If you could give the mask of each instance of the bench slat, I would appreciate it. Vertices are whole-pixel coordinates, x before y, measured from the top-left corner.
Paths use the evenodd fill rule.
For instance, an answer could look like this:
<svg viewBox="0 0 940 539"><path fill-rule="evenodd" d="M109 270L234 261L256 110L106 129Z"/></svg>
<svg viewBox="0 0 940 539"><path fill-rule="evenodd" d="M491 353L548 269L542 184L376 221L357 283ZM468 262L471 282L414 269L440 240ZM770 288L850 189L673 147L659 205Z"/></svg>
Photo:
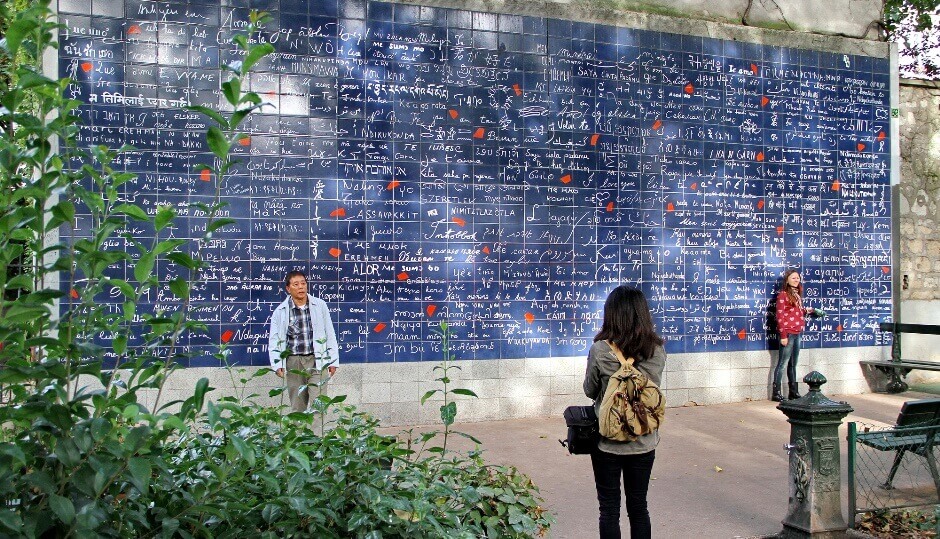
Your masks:
<svg viewBox="0 0 940 539"><path fill-rule="evenodd" d="M904 402L893 430L861 433L857 435L857 440L861 443L880 450L898 450L905 449L910 450L925 445L929 439L932 446L936 441L936 437L940 431L940 399L923 399Z"/></svg>
<svg viewBox="0 0 940 539"><path fill-rule="evenodd" d="M883 433L867 433L858 435L857 440L858 442L878 450L884 451L906 449L910 450L918 448L924 445L928 439L926 435L893 436Z"/></svg>
<svg viewBox="0 0 940 539"><path fill-rule="evenodd" d="M940 371L940 363L935 362L912 360L902 360L898 361L888 360L860 360L860 363L878 367L901 368L905 368L923 370L927 370Z"/></svg>
<svg viewBox="0 0 940 539"><path fill-rule="evenodd" d="M908 333L927 334L940 335L940 326L936 325L882 322L878 325L882 331L886 331L894 333Z"/></svg>
<svg viewBox="0 0 940 539"><path fill-rule="evenodd" d="M940 399L936 398L907 401L903 403L896 422L897 427L922 427L926 429L936 428L940 422Z"/></svg>

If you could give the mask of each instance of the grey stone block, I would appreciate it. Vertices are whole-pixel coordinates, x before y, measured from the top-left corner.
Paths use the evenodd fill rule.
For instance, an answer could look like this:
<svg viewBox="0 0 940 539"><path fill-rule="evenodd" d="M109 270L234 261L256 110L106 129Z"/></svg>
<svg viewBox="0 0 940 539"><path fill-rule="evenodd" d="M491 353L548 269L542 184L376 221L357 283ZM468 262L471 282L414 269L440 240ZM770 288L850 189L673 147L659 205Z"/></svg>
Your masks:
<svg viewBox="0 0 940 539"><path fill-rule="evenodd" d="M570 406L577 406L592 405L592 400L582 395L554 395L550 397L548 406L549 410L549 415L553 417L561 417L565 409Z"/></svg>
<svg viewBox="0 0 940 539"><path fill-rule="evenodd" d="M395 363L391 365L389 382L415 382L430 379L434 376L434 367L439 364L436 362L407 362L403 363Z"/></svg>
<svg viewBox="0 0 940 539"><path fill-rule="evenodd" d="M861 38L868 36L873 24L880 20L883 8L881 0L833 0L827 3L825 9L826 13L837 13L839 16L821 16L819 2L815 0L754 0L743 19L745 24L756 26Z"/></svg>
<svg viewBox="0 0 940 539"><path fill-rule="evenodd" d="M457 419L462 422L479 421L492 421L504 419L502 408L502 399L496 398L478 398L458 403L458 414Z"/></svg>
<svg viewBox="0 0 940 539"><path fill-rule="evenodd" d="M690 390L683 388L681 389L674 389L662 390L666 399L667 407L676 407L685 406L691 399Z"/></svg>
<svg viewBox="0 0 940 539"><path fill-rule="evenodd" d="M387 423L383 423L384 426L402 426L419 424L420 418L420 407L417 402L393 402L388 404L388 419Z"/></svg>
<svg viewBox="0 0 940 539"><path fill-rule="evenodd" d="M470 369L470 376L475 379L498 379L500 375L500 361L489 360L487 361L477 361L471 362Z"/></svg>
<svg viewBox="0 0 940 539"><path fill-rule="evenodd" d="M362 393L363 387L360 385L352 385L340 383L342 379L336 379L328 384L327 389L327 394L333 397L345 395L346 399L343 404L357 406L362 403Z"/></svg>
<svg viewBox="0 0 940 539"><path fill-rule="evenodd" d="M384 404L392 401L391 394L391 382L375 382L373 383L363 383L361 387L361 394L359 402L363 405L370 404Z"/></svg>
<svg viewBox="0 0 940 539"><path fill-rule="evenodd" d="M705 371L710 369L713 363L716 363L715 358L718 354L689 354L684 357L682 363L682 370L693 371ZM667 365L669 362L669 358L667 358Z"/></svg>
<svg viewBox="0 0 940 539"><path fill-rule="evenodd" d="M673 371L671 372L664 372L661 389L667 389L688 388L690 385L689 379L692 373L688 371Z"/></svg>
<svg viewBox="0 0 940 539"><path fill-rule="evenodd" d="M582 393L583 385L583 377L569 376L554 376L550 378L550 382L549 395L561 395Z"/></svg>
<svg viewBox="0 0 940 539"><path fill-rule="evenodd" d="M551 411L551 400L547 395L536 398L507 398L501 399L501 408L508 414L507 417L521 418L524 417L541 417L550 415Z"/></svg>

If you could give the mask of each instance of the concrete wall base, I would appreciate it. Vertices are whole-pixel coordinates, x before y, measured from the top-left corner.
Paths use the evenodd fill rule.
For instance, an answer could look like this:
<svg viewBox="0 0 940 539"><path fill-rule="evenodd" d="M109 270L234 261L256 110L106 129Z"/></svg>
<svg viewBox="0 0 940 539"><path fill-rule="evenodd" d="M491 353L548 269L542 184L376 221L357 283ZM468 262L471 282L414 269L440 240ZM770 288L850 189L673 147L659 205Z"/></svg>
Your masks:
<svg viewBox="0 0 940 539"><path fill-rule="evenodd" d="M451 371L451 388L466 388L474 391L479 398L456 396L459 421L470 422L552 416L560 417L566 406L591 403L582 390L586 357L568 358L534 358L517 360L455 361L461 369ZM328 390L331 395L347 395L346 402L377 417L384 426L434 424L440 421L441 394L436 394L423 405L419 401L427 391L441 388L434 362L341 365ZM672 354L667 360L662 386L669 407L707 405L769 399L770 393L771 369L777 357L777 350L703 354ZM801 362L797 369L800 379L813 369L823 373L829 382L825 385L826 395L866 393L872 391L858 362L863 359L887 359L891 349L879 346L835 349L808 349L801 351ZM208 377L215 398L225 395L242 397L255 393L257 401L269 405L281 405L281 397L267 397L270 390L280 386L281 380L271 373L254 378L246 388L237 381L257 371L258 367L247 367L240 373L221 368L193 368L176 370L168 379L161 400L165 402L188 397L199 378ZM144 403L152 406L153 393L145 396Z"/></svg>

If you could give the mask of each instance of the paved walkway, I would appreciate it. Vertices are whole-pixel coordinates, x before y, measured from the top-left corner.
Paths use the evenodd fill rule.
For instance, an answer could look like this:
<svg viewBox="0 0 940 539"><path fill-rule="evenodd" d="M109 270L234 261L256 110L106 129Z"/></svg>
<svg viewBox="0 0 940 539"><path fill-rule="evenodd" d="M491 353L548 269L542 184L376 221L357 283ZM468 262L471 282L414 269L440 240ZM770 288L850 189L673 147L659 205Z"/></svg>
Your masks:
<svg viewBox="0 0 940 539"><path fill-rule="evenodd" d="M649 500L655 538L709 538L724 539L770 535L780 532L787 507L787 455L783 447L789 440L789 423L772 401L758 401L732 404L668 409L654 468ZM596 537L597 507L589 456L570 456L557 440L567 431L561 417L457 425L457 429L475 436L483 442L486 458L492 462L514 465L535 481L557 521L548 536L559 539L588 539ZM913 392L897 395L872 394L829 397L847 402L856 410L845 421L860 421L871 424L893 424L903 401L936 396ZM846 470L846 428L843 424L841 436L843 478ZM621 517L624 537L629 537L625 514ZM846 483L843 479L843 509L846 505Z"/></svg>

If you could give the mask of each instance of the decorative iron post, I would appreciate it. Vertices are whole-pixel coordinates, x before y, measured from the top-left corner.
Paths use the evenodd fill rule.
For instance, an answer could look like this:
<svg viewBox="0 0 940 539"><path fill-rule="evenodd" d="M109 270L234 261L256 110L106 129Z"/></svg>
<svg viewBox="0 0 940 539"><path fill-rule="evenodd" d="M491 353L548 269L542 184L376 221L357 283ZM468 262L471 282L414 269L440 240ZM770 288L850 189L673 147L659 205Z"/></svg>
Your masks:
<svg viewBox="0 0 940 539"><path fill-rule="evenodd" d="M821 373L814 371L805 376L803 381L810 386L809 392L800 399L785 401L777 406L788 418L791 428L790 443L785 446L789 454L789 505L786 518L782 521L784 528L778 538L783 539L832 539L845 537L847 526L843 515L840 497L841 481L838 429L846 415L852 412L853 408L845 402L834 402L821 393L820 388L827 380Z"/></svg>

